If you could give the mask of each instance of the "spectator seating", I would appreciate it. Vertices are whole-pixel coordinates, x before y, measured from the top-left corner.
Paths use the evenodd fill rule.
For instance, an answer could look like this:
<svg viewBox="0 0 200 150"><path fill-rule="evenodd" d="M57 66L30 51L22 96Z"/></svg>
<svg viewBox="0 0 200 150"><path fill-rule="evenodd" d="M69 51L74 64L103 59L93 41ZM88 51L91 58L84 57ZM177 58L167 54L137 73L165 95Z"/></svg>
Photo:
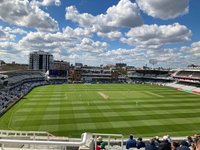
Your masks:
<svg viewBox="0 0 200 150"><path fill-rule="evenodd" d="M44 74L38 71L9 71L7 72L3 72L3 76L7 76L7 82L9 82L5 85L1 86L0 93L0 115L6 111L8 107L15 103L19 100L30 91L34 87L42 85L47 84L45 80ZM2 76L2 73L1 74Z"/></svg>

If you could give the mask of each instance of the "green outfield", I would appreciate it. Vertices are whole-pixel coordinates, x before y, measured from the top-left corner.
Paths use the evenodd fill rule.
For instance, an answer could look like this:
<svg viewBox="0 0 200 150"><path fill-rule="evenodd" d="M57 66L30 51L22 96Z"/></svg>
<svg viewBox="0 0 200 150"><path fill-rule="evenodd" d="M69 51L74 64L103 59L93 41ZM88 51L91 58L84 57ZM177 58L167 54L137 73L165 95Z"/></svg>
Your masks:
<svg viewBox="0 0 200 150"><path fill-rule="evenodd" d="M81 133L86 132L113 133L120 133L126 136L132 133L137 136L153 136L167 134L174 136L182 136L195 134L200 132L200 96L184 92L178 91L174 89L166 87L153 85L116 84L67 84L65 85L51 85L39 87L34 89L26 96L0 118L0 129L24 130L41 131L48 131L56 135L72 137L80 137Z"/></svg>

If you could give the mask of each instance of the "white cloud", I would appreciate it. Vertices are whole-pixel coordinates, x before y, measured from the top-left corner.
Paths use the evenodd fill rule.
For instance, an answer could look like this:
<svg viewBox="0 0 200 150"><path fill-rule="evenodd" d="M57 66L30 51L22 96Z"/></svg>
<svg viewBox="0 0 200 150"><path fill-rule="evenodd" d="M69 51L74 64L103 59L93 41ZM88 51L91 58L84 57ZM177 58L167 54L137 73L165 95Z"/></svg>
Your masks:
<svg viewBox="0 0 200 150"><path fill-rule="evenodd" d="M28 54L33 51L40 50L42 50L50 52L55 55L56 60L57 59L64 59L70 61L67 59L73 59L72 55L73 56L75 56L86 59L91 59L96 58L96 55L105 52L108 46L107 42L95 41L91 39L91 34L90 30L81 28L77 28L73 29L69 27L64 28L61 32L52 33L38 32L30 32L23 37L20 41L16 43L14 42L6 42L8 41L1 42L0 40L0 53L2 57L7 55L10 59L13 58L13 54L15 54L15 57L20 58L27 58L27 59L21 59L20 62L27 63L28 60ZM6 28L7 31L12 32L12 28ZM13 59L17 61L19 60L17 59ZM4 60L7 61L7 59ZM16 31L18 30L13 30Z"/></svg>
<svg viewBox="0 0 200 150"><path fill-rule="evenodd" d="M73 37L73 36L78 38L79 36L79 38L86 37L91 37L92 31L90 29L86 28L78 28L72 29L72 28L67 26L64 30L63 28L63 33L64 35L68 35L72 37Z"/></svg>
<svg viewBox="0 0 200 150"><path fill-rule="evenodd" d="M40 1L36 1L36 2L38 5L47 6L53 5L60 6L61 5L61 1L59 0L44 0Z"/></svg>
<svg viewBox="0 0 200 150"><path fill-rule="evenodd" d="M155 24L153 25L145 25L138 27L133 28L127 33L126 34L127 38L121 38L121 41L130 45L135 46L142 48L153 49L158 49L162 47L163 45L175 43L182 42L190 41L191 36L191 32L186 26L178 24L179 23L175 23L172 25L163 25L159 26Z"/></svg>
<svg viewBox="0 0 200 150"><path fill-rule="evenodd" d="M91 39L87 38L83 38L80 43L76 44L75 47L70 49L70 51L71 53L76 52L86 53L90 53L91 55L95 54L99 54L105 52L108 46L108 44L106 42L94 41Z"/></svg>
<svg viewBox="0 0 200 150"><path fill-rule="evenodd" d="M23 30L24 29L17 28L5 27L4 30L5 31L11 34L21 34L22 35L27 34L27 31Z"/></svg>
<svg viewBox="0 0 200 150"><path fill-rule="evenodd" d="M20 26L31 27L35 28L40 31L51 31L51 32L59 30L58 29L58 24L50 15L39 8L35 3L36 2L30 2L27 0L2 0L0 4L0 19L13 24L16 25Z"/></svg>
<svg viewBox="0 0 200 150"><path fill-rule="evenodd" d="M31 32L24 37L19 41L19 43L24 49L28 49L29 51L36 50L41 50L50 51L54 49L62 47L67 45L69 47L73 45L75 39L74 37L70 37L69 35L63 35L63 34L59 32L55 33L51 34L53 33L34 32Z"/></svg>
<svg viewBox="0 0 200 150"><path fill-rule="evenodd" d="M18 28L16 28L4 27L0 26L0 40L3 41L1 40L6 41L10 41L15 39L17 34L19 34L23 35L27 33L27 32L22 29Z"/></svg>
<svg viewBox="0 0 200 150"><path fill-rule="evenodd" d="M77 28L73 29L69 27L67 27L62 31L64 32L50 33L36 32L32 32L28 33L25 37L20 40L19 43L20 47L29 51L39 50L43 50L52 52L53 53L57 53L57 56L62 55L60 54L67 56L74 54L78 54L80 56L84 54L82 53L86 53L83 55L90 53L91 55L104 52L108 46L109 45L105 42L95 41L91 39L90 40L91 34L91 32L86 29L81 28Z"/></svg>
<svg viewBox="0 0 200 150"><path fill-rule="evenodd" d="M5 42L0 42L0 50L1 52L12 53L17 51L15 47L17 47L17 44L13 42L9 42L5 41L7 42L3 41Z"/></svg>
<svg viewBox="0 0 200 150"><path fill-rule="evenodd" d="M113 7L108 8L105 15L99 15L102 17L99 17L105 21L105 24L107 21L108 26L121 27L121 26L126 27L133 27L138 26L142 24L142 20L137 6L134 2L133 4L130 0L120 0L118 4L115 6L111 6Z"/></svg>
<svg viewBox="0 0 200 150"><path fill-rule="evenodd" d="M180 49L183 51L187 53L191 54L195 56L198 56L199 58L200 54L200 41L196 42L194 42L190 45L192 46L187 47L189 46L184 46Z"/></svg>
<svg viewBox="0 0 200 150"><path fill-rule="evenodd" d="M119 48L121 49L114 49L106 52L99 55L99 61L101 58L105 62L111 63L122 62L126 63L130 65L138 66L142 66L148 64L148 66L150 65L149 62L150 59L155 59L155 57L158 61L158 66L171 67L175 67L186 66L187 62L185 61L183 53L182 53L176 49L165 49L167 48L156 50L152 50L154 49L148 50L139 48L127 49L123 49Z"/></svg>
<svg viewBox="0 0 200 150"><path fill-rule="evenodd" d="M6 32L2 29L0 27L0 41L3 40L3 41L12 40L16 37L15 36Z"/></svg>
<svg viewBox="0 0 200 150"><path fill-rule="evenodd" d="M94 32L100 31L105 33L113 31L111 30L116 30L116 28L127 27L132 27L139 26L143 24L143 22L138 9L137 5L129 0L120 0L118 4L111 7L107 9L106 14L102 14L95 16L92 15L88 13L79 13L75 6L70 6L66 8L66 19L72 20L74 22L79 24L80 26L88 28L92 28L90 29Z"/></svg>
<svg viewBox="0 0 200 150"><path fill-rule="evenodd" d="M113 57L120 56L127 56L133 53L134 53L134 49L124 49L118 48L120 49L116 49L108 51L107 52L100 55L101 56Z"/></svg>
<svg viewBox="0 0 200 150"><path fill-rule="evenodd" d="M13 42L7 42L3 41L5 42L0 42L0 55L1 59L2 59L6 62L10 62L14 61L20 63L27 63L28 61L28 55L25 55L23 51L18 49L20 49L20 48L18 44Z"/></svg>
<svg viewBox="0 0 200 150"><path fill-rule="evenodd" d="M35 50L52 50L58 48L68 48L73 47L78 43L80 43L81 39L86 38L84 37L89 37L91 36L90 32L86 29L78 28L73 29L69 27L67 27L61 32L52 33L36 32L31 32L26 35L28 36L23 37L19 42L20 45L26 49Z"/></svg>
<svg viewBox="0 0 200 150"><path fill-rule="evenodd" d="M112 32L105 33L101 32L97 32L97 35L101 37L111 39L109 40L114 40L120 38L122 36L121 32L117 31L110 31Z"/></svg>
<svg viewBox="0 0 200 150"><path fill-rule="evenodd" d="M189 9L189 0L136 0L137 3L141 10L142 10L147 14L150 16L157 18L164 19L172 19L184 14L188 13Z"/></svg>

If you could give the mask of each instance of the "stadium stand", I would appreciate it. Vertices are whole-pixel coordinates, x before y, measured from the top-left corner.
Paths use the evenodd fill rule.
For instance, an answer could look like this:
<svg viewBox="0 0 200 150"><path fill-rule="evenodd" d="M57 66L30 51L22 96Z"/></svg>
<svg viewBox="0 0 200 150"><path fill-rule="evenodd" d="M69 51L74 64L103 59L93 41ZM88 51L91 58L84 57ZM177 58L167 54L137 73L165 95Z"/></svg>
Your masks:
<svg viewBox="0 0 200 150"><path fill-rule="evenodd" d="M173 82L174 80L171 76L173 72L169 70L157 69L137 69L130 71L127 73L127 77L134 83L153 83L162 84L164 83Z"/></svg>
<svg viewBox="0 0 200 150"><path fill-rule="evenodd" d="M9 71L1 72L1 74L4 74L8 76L8 86L11 86L22 83L29 81L37 81L41 80L41 81L45 79L44 76L44 74L38 71L30 71L26 70L22 71L21 70L19 71Z"/></svg>
<svg viewBox="0 0 200 150"><path fill-rule="evenodd" d="M72 68L71 68L69 72L69 78L72 82L73 81L84 83L111 83L118 80L118 72L117 72L111 68L107 68L91 66L83 66L79 67L80 66Z"/></svg>
<svg viewBox="0 0 200 150"><path fill-rule="evenodd" d="M6 86L8 83L8 76L6 75L0 74L0 89L4 87L2 86Z"/></svg>
<svg viewBox="0 0 200 150"><path fill-rule="evenodd" d="M183 69L185 70L180 70L176 72L173 76L173 78L174 78L176 82L174 83L167 84L168 86L173 87L178 89L176 90L183 90L187 92L194 92L192 93L200 94L200 70L196 69Z"/></svg>
<svg viewBox="0 0 200 150"><path fill-rule="evenodd" d="M3 78L3 82L1 81L0 99L0 115L2 114L14 104L18 101L25 95L34 87L42 85L47 84L44 76L41 72L35 71L29 71L25 70L27 71L11 71L1 72L1 80L2 80Z"/></svg>

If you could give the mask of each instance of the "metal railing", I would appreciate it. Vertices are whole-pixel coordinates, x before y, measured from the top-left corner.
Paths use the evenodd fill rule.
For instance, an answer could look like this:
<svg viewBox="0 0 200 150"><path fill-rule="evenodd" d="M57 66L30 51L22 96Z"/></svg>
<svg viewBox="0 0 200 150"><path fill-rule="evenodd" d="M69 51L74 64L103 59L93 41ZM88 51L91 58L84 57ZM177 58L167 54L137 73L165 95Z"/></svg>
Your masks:
<svg viewBox="0 0 200 150"><path fill-rule="evenodd" d="M65 141L57 139L58 140L51 140L50 137L54 137L53 135L47 132L43 132L27 131L14 131L4 130L0 130L0 138L1 136L0 143L0 148L2 148L2 150L5 148L5 144L16 145L33 145L34 147L37 145L45 145L49 147L51 145L57 146L64 147L64 149L67 149L67 147L78 147L86 144L87 138L90 135L87 133L83 133L81 139L78 141ZM21 138L10 139L7 137L17 137L15 136L21 137L23 136L33 138L31 139L19 139ZM46 140L38 138L39 137L47 137Z"/></svg>
<svg viewBox="0 0 200 150"><path fill-rule="evenodd" d="M108 149L110 149L111 143L113 143L120 142L121 150L123 150L124 145L123 147L124 138L122 134L106 134L98 133L94 133L92 134L94 139L95 145L95 150L97 146L97 138L100 136L104 137L104 140L107 141L108 141ZM111 142L111 139L115 139L118 138L121 140L112 140Z"/></svg>
<svg viewBox="0 0 200 150"><path fill-rule="evenodd" d="M49 139L50 137L54 137L55 136L51 134L51 133L43 131L23 131L9 130L0 130L0 137L7 136L5 137L14 136L27 136L36 138L34 137L39 136L43 136L44 138L44 136L48 138Z"/></svg>
<svg viewBox="0 0 200 150"><path fill-rule="evenodd" d="M98 138L100 135L103 139L103 141L107 142L107 148L112 150L112 146L118 145L121 150L125 149L124 148L124 136L121 134L112 134L92 133L83 133L80 139L69 139L65 137L65 139L61 139L61 137L57 137L47 132L27 131L18 131L4 130L0 130L0 149L5 150L3 149L7 148L7 144L12 146L17 145L24 145L28 146L31 150L31 146L35 149L36 146L47 146L47 149L51 149L48 147L53 146L55 149L55 146L58 146L60 150L61 149L67 149L67 147L78 147L85 146L89 149L93 148L94 145L96 150ZM171 139L179 141L184 139L187 137L171 137ZM143 138L143 141L149 141L150 138ZM94 144L90 146L88 146L88 143L93 142L94 140ZM23 137L28 137L26 138L21 138ZM126 138L125 141L127 140ZM43 148L38 148L41 149Z"/></svg>

